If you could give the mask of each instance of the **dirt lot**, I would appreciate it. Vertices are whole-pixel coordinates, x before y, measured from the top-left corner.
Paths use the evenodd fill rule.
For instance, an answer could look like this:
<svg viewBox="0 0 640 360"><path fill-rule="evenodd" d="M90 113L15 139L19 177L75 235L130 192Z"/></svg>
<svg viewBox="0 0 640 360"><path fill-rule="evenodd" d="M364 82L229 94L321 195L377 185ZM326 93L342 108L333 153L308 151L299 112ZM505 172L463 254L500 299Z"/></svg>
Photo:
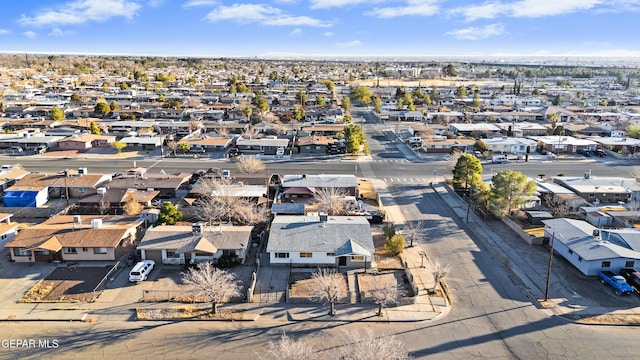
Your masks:
<svg viewBox="0 0 640 360"><path fill-rule="evenodd" d="M196 302L205 302L208 300L195 297L194 288L183 283L182 279L185 268L178 266L172 266L170 267L161 267L152 283L151 287L143 293L143 301L148 302L157 302L170 301L191 303ZM229 269L229 271L236 274L241 282L241 294L245 294L250 286L251 276L251 268L247 266L239 266ZM244 300L244 295L240 297L232 300L229 302L239 302Z"/></svg>
<svg viewBox="0 0 640 360"><path fill-rule="evenodd" d="M290 274L291 296L300 297L311 298L313 293L314 281L312 277L313 272L298 272ZM344 280L344 284L343 291L339 294L338 298L342 299L347 296L347 281L345 275Z"/></svg>
<svg viewBox="0 0 640 360"><path fill-rule="evenodd" d="M30 289L27 293L20 301L29 303L36 302L88 302L93 301L93 291L99 283L108 273L112 267L107 265L106 267L83 267L69 268L61 267L57 268L49 275Z"/></svg>

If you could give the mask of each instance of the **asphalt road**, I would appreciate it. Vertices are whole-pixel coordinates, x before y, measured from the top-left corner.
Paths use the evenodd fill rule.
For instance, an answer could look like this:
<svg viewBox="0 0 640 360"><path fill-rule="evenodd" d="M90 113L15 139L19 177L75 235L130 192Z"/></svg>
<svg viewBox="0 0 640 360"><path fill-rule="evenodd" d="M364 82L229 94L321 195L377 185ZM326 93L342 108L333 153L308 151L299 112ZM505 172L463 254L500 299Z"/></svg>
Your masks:
<svg viewBox="0 0 640 360"><path fill-rule="evenodd" d="M575 325L535 307L527 296L489 254L483 244L467 234L466 227L437 196L424 187L425 179L431 177L433 169L445 169L443 162L421 162L404 159L404 153L381 137L371 146L375 153L371 162L294 160L290 162L267 163L268 172L291 173L352 173L386 179L409 221L423 220L431 231L424 245L431 257L439 257L454 266L447 281L454 295L454 308L445 318L431 323L383 324L366 324L377 333L394 334L404 342L415 358L454 359L482 358L523 359L574 359L635 358L639 350L640 330L635 328ZM39 339L57 340L57 348L15 348L0 346L0 359L29 358L180 358L256 359L269 341L276 340L282 332L311 341L315 349L334 349L344 344L343 332L361 328L362 324L324 323L290 323L284 319L270 323L170 322L114 322L55 324L3 323L2 339ZM580 176L591 168L593 175L630 175L629 164L598 160L594 161L568 161L516 163L485 166L487 172L508 168L521 171L530 176L563 174ZM121 172L134 164L131 160L102 161L93 159L48 159L23 157L20 161L27 169L35 171L58 171L65 168L87 167L90 172ZM190 171L209 167L234 168L227 161L196 159L137 160L137 166L151 167L152 172ZM375 137L380 127L371 126L371 132ZM423 179L413 184L412 179Z"/></svg>

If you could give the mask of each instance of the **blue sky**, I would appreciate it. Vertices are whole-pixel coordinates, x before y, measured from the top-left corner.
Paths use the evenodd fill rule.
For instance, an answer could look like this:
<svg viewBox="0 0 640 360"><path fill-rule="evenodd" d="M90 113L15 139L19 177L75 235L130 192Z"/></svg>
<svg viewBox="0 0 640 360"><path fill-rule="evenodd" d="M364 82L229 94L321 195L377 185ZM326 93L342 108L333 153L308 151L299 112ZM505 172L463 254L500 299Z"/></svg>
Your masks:
<svg viewBox="0 0 640 360"><path fill-rule="evenodd" d="M24 0L3 2L3 20L0 24L0 52L62 53L248 57L281 54L300 54L308 56L365 56L369 55L392 56L502 56L511 55L640 57L640 40L637 35L637 26L640 13L640 0L490 0L486 1L452 0L287 0L261 1L190 0Z"/></svg>

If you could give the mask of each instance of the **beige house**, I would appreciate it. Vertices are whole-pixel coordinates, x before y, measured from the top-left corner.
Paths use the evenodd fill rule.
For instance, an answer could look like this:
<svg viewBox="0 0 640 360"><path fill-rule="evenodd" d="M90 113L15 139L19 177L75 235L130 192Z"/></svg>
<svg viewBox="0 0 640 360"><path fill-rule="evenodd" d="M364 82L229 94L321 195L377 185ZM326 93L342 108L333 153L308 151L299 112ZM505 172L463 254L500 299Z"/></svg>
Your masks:
<svg viewBox="0 0 640 360"><path fill-rule="evenodd" d="M4 246L10 250L11 259L16 262L84 261L115 261L128 253L131 245L142 234L144 222L140 217L118 216L78 216L65 215L54 217L40 224L35 225L22 230Z"/></svg>

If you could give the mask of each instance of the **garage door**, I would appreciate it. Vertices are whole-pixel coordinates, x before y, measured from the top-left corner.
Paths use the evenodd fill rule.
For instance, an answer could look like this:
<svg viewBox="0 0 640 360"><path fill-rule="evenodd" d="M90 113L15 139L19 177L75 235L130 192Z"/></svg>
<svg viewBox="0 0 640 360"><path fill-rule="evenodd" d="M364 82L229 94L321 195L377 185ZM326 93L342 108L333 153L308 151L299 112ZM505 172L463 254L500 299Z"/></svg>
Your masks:
<svg viewBox="0 0 640 360"><path fill-rule="evenodd" d="M156 262L157 264L161 264L162 262L162 250L145 250L145 256L146 260L152 260Z"/></svg>

